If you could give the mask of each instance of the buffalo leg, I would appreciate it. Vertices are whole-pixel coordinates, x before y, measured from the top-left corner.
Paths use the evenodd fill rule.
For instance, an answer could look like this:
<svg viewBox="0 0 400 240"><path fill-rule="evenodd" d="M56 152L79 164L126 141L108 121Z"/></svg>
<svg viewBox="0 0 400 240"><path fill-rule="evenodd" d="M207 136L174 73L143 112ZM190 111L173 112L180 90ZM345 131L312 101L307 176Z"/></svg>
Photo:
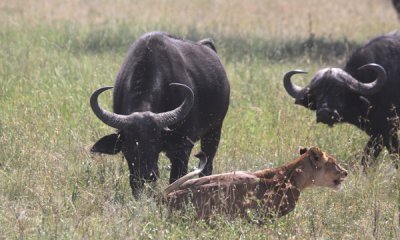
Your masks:
<svg viewBox="0 0 400 240"><path fill-rule="evenodd" d="M129 173L129 181L133 196L136 198L138 197L140 192L144 185L144 182L142 177L141 179L139 172L136 170L135 169L133 164L128 161Z"/></svg>
<svg viewBox="0 0 400 240"><path fill-rule="evenodd" d="M170 159L171 163L171 168L170 179L169 183L172 183L184 175L187 174L188 168L188 162L189 158L192 148L187 148L183 150L174 151L170 151L166 152L166 156Z"/></svg>
<svg viewBox="0 0 400 240"><path fill-rule="evenodd" d="M388 149L389 153L393 155L392 157L395 167L398 168L400 152L398 138L397 132L395 132L393 133L385 139L385 136L384 139L384 143L386 148Z"/></svg>
<svg viewBox="0 0 400 240"><path fill-rule="evenodd" d="M371 162L370 159L371 157L375 159L379 155L383 148L383 142L382 135L380 134L375 134L371 136L367 143L367 144L364 149L364 155L362 158L362 164L364 168L368 167L369 166Z"/></svg>
<svg viewBox="0 0 400 240"><path fill-rule="evenodd" d="M394 152L396 155L393 161L394 161L394 164L397 169L399 168L400 162L400 153L399 142L397 133L395 133L392 137L392 147L394 151Z"/></svg>
<svg viewBox="0 0 400 240"><path fill-rule="evenodd" d="M398 168L398 165L400 161L399 158L400 154L399 143L397 132L400 124L400 119L396 112L396 110L393 106L392 110L392 114L388 119L388 124L386 130L387 135L384 135L384 142L385 146L389 152L392 156L391 157L396 168Z"/></svg>
<svg viewBox="0 0 400 240"><path fill-rule="evenodd" d="M205 153L207 157L207 161L206 165L204 169L200 174L200 176L205 176L210 175L212 174L213 166L213 160L215 156L219 144L221 133L221 131L222 125L219 125L219 126L212 129L203 137L201 139L201 150Z"/></svg>

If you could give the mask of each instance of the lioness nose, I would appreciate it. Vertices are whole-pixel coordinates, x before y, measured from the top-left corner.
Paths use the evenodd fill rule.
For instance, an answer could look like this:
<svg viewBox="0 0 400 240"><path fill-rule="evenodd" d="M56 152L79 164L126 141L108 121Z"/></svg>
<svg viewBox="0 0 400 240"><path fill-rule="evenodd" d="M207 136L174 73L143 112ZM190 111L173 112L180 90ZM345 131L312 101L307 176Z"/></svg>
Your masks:
<svg viewBox="0 0 400 240"><path fill-rule="evenodd" d="M345 169L343 172L344 177L347 177L348 173Z"/></svg>

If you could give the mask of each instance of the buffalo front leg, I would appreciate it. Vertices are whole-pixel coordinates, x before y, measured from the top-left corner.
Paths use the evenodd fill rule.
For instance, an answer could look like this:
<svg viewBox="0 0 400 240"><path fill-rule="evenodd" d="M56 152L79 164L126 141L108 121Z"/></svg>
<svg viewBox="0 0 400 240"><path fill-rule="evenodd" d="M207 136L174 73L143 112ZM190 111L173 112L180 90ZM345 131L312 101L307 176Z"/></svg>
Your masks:
<svg viewBox="0 0 400 240"><path fill-rule="evenodd" d="M170 179L169 183L172 183L184 175L187 174L188 168L188 163L189 157L191 153L192 148L186 148L182 150L170 151L166 151L166 156L170 159L171 163L171 166Z"/></svg>
<svg viewBox="0 0 400 240"><path fill-rule="evenodd" d="M144 181L140 174L137 170L135 170L134 164L128 161L127 161L129 169L129 181L132 192L132 195L136 198L138 198L140 193L143 188L144 184Z"/></svg>
<svg viewBox="0 0 400 240"><path fill-rule="evenodd" d="M380 134L375 134L371 136L366 145L364 149L364 156L363 156L361 161L362 165L364 168L368 168L371 164L371 158L376 159L378 155L379 155L383 148L383 142L382 135Z"/></svg>
<svg viewBox="0 0 400 240"><path fill-rule="evenodd" d="M384 139L383 139L385 147L386 147L389 152L392 156L391 156L393 163L397 169L399 166L399 162L400 152L398 138L397 132L393 132L393 133L386 137L384 135Z"/></svg>
<svg viewBox="0 0 400 240"><path fill-rule="evenodd" d="M207 157L207 161L206 165L204 169L200 174L200 176L207 176L212 174L213 166L213 160L215 156L220 141L221 131L222 125L219 125L219 126L212 129L203 137L201 139L201 150L205 153Z"/></svg>

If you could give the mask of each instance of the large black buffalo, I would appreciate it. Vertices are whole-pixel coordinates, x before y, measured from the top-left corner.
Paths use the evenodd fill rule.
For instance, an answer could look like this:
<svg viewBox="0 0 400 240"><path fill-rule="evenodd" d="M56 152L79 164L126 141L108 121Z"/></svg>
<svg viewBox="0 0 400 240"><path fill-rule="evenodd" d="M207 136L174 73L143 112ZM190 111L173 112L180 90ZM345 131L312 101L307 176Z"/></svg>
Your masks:
<svg viewBox="0 0 400 240"><path fill-rule="evenodd" d="M397 13L399 18L400 18L400 0L392 0L392 3Z"/></svg>
<svg viewBox="0 0 400 240"><path fill-rule="evenodd" d="M142 35L130 48L115 81L113 95L113 113L102 109L98 103L98 94L112 87L104 87L97 90L92 94L90 101L92 109L98 118L109 126L116 128L117 132L102 138L92 147L91 152L110 154L115 154L121 151L128 163L130 174L130 185L135 196L146 181L154 181L159 177L158 160L160 152L165 152L171 162L170 183L174 181L187 173L188 160L195 141L201 140L201 150L207 155L208 161L206 166L200 175L211 175L213 166L213 159L216 153L220 139L222 124L228 108L230 89L226 74L212 42L206 39L199 42L193 42L177 38L161 32L154 32Z"/></svg>
<svg viewBox="0 0 400 240"><path fill-rule="evenodd" d="M332 126L336 123L345 122L355 125L366 132L370 137L366 147L362 162L365 166L369 164L370 156L377 157L384 146L393 154L399 154L399 145L397 133L399 126L398 114L400 109L400 36L398 32L394 32L374 38L354 51L343 68L326 68L318 71L307 86L302 88L292 83L291 78L294 74L306 73L300 69L287 72L284 77L284 86L289 95L295 98L295 103L316 111L316 121Z"/></svg>

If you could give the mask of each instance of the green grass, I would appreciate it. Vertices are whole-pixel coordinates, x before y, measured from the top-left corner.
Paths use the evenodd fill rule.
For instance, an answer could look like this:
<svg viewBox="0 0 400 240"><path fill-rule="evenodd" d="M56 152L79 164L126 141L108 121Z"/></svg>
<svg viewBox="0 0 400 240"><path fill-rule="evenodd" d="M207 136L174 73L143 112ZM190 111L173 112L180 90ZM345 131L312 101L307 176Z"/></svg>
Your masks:
<svg viewBox="0 0 400 240"><path fill-rule="evenodd" d="M368 0L344 1L211 1L138 1L134 4L124 0L91 2L81 0L28 2L8 0L0 6L0 238L11 239L63 239L80 238L103 239L266 239L400 239L400 174L391 170L390 156L384 151L366 176L360 172L359 159L368 136L354 127L344 124L331 128L315 123L314 113L295 105L282 87L282 76L286 71L297 68L308 70L311 74L298 78L297 82L306 83L317 69L327 66L341 66L352 49L371 37L394 29L399 25L389 1ZM342 191L336 192L326 189L309 189L303 193L294 212L278 220L268 220L262 226L242 219L228 220L221 216L208 224L195 220L193 213L171 214L149 195L160 192L167 184L169 172L167 159L162 155L160 160L161 178L154 186L148 186L147 193L137 200L132 198L128 181L128 169L122 156L91 156L87 150L98 138L113 131L98 120L90 110L88 99L93 90L100 86L112 84L128 47L141 34L154 30L166 31L178 36L194 40L210 37L216 42L218 51L231 83L231 105L224 125L222 139L215 162L215 173L237 170L252 170L284 164L295 157L300 146L318 146L335 156L351 172ZM111 109L111 94L103 94L101 101ZM191 159L190 166L196 166L198 161Z"/></svg>

